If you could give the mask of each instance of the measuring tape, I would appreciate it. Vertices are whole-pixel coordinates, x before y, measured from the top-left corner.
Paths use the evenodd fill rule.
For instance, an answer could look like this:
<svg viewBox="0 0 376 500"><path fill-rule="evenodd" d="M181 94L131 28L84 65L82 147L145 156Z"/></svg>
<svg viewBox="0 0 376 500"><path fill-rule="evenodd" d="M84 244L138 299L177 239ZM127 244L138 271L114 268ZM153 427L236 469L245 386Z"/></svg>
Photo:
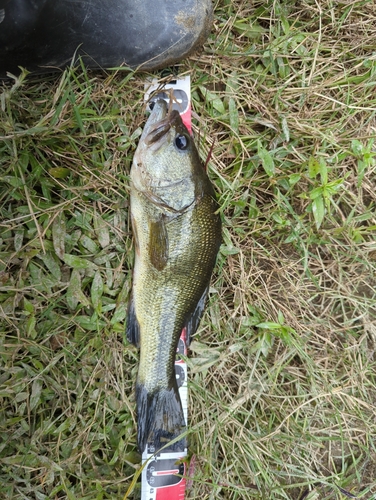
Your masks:
<svg viewBox="0 0 376 500"><path fill-rule="evenodd" d="M187 464L184 460L187 456L187 448L178 452L170 451L167 446L160 452L156 454L156 450L152 443L148 443L142 455L142 464L146 464L142 471L141 482L141 500L183 500L185 496L186 481L185 477ZM191 132L191 109L190 76L172 80L162 88L156 79L147 83L145 90L145 100L149 102L154 100L162 98L169 102L170 96L169 90L173 89L173 108L178 110L187 129ZM187 356L187 342L185 328L179 340L175 365L175 370L185 421L188 427L188 399L187 376L187 365L180 355Z"/></svg>

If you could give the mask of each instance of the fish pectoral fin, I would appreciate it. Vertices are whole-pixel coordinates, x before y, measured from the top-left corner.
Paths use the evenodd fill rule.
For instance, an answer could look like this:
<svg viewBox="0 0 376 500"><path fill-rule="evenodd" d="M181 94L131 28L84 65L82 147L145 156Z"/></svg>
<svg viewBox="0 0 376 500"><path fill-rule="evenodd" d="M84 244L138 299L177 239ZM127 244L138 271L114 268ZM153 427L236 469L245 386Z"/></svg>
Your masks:
<svg viewBox="0 0 376 500"><path fill-rule="evenodd" d="M195 308L194 312L192 314L189 318L185 326L186 328L186 342L189 347L189 345L193 336L197 330L205 308L205 305L209 290L209 284L205 289Z"/></svg>
<svg viewBox="0 0 376 500"><path fill-rule="evenodd" d="M140 346L140 327L136 315L134 305L133 295L131 295L128 305L128 310L126 326L126 336L128 341L138 347Z"/></svg>
<svg viewBox="0 0 376 500"><path fill-rule="evenodd" d="M148 251L149 249L149 257L152 264L158 271L162 271L164 268L166 266L169 254L169 248L168 235L166 225L166 218L162 216L157 222L153 221L149 223L149 231L150 235L149 244Z"/></svg>
<svg viewBox="0 0 376 500"><path fill-rule="evenodd" d="M135 250L138 255L139 255L140 252L138 235L137 228L136 220L131 213L131 219L132 231L134 238Z"/></svg>

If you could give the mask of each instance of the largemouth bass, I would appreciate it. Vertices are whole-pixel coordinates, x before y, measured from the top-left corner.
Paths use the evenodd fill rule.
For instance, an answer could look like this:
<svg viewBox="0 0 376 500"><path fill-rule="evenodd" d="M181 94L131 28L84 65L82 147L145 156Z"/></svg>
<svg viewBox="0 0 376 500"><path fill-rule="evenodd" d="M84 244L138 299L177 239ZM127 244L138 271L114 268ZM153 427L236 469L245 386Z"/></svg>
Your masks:
<svg viewBox="0 0 376 500"><path fill-rule="evenodd" d="M201 162L193 141L178 112L167 109L165 101L159 100L155 104L146 124L135 153L131 171L131 216L135 245L135 260L132 291L128 309L127 339L140 347L140 358L136 389L138 425L138 444L141 454L149 441L158 449L182 434L185 429L185 422L175 374L174 365L178 342L182 329L186 326L188 342L197 328L203 312L212 272L221 241L221 223L213 187ZM185 448L185 438L176 440L173 449L180 450Z"/></svg>

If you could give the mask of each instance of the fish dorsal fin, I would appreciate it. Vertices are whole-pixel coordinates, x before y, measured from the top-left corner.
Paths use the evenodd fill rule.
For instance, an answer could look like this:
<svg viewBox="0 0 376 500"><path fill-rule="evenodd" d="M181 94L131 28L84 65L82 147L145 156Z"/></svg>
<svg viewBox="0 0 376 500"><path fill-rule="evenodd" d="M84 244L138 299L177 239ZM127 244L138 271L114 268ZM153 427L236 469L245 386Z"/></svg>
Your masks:
<svg viewBox="0 0 376 500"><path fill-rule="evenodd" d="M189 345L193 336L197 330L202 316L205 308L205 305L208 294L209 288L209 284L205 289L195 308L194 312L192 314L189 318L186 324L186 342L189 347Z"/></svg>
<svg viewBox="0 0 376 500"><path fill-rule="evenodd" d="M133 297L133 294L131 294L128 305L128 310L126 328L126 336L128 341L138 347L140 346L140 327L136 316Z"/></svg>
<svg viewBox="0 0 376 500"><path fill-rule="evenodd" d="M156 270L161 271L166 267L169 254L169 248L168 235L166 225L167 221L165 216L162 215L157 221L153 221L149 223L149 232L150 236L149 241L149 249L148 247L150 261Z"/></svg>

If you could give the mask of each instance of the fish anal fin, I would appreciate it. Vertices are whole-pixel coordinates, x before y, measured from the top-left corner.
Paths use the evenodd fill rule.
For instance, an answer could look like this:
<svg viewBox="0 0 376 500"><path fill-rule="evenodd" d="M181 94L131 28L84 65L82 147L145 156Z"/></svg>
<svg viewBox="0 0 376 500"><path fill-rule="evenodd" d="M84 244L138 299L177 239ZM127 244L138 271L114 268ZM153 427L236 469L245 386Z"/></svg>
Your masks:
<svg viewBox="0 0 376 500"><path fill-rule="evenodd" d="M194 312L192 314L189 318L185 326L186 328L186 343L188 347L193 336L197 330L205 308L206 300L208 295L209 289L209 284L205 289L195 308Z"/></svg>
<svg viewBox="0 0 376 500"><path fill-rule="evenodd" d="M134 305L133 295L131 294L128 305L128 310L126 326L126 336L128 341L138 347L140 346L140 329L138 321L136 315Z"/></svg>
<svg viewBox="0 0 376 500"><path fill-rule="evenodd" d="M149 245L149 257L151 262L155 269L159 271L163 270L166 266L169 254L169 249L168 236L165 217L162 216L158 221L153 221L149 223L149 230L150 234Z"/></svg>

